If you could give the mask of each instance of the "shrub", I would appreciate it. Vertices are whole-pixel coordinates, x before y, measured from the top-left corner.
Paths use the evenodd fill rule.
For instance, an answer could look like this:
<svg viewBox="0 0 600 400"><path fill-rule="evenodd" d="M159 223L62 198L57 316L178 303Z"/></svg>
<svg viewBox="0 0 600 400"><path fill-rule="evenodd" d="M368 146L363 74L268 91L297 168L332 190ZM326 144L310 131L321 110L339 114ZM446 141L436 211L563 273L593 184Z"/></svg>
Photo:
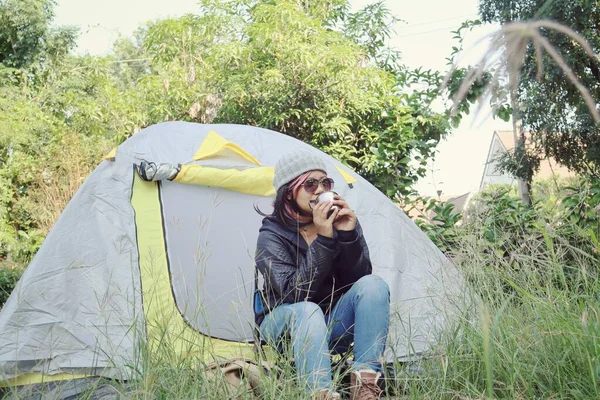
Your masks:
<svg viewBox="0 0 600 400"><path fill-rule="evenodd" d="M466 211L466 220L469 225L479 230L484 238L502 248L518 243L526 235L532 231L535 227L538 216L535 210L525 205L514 193L514 188L507 185L491 185L476 195L471 201Z"/></svg>
<svg viewBox="0 0 600 400"><path fill-rule="evenodd" d="M566 187L566 193L561 202L561 206L568 220L590 234L597 238L600 227L600 179L585 179L577 184Z"/></svg>
<svg viewBox="0 0 600 400"><path fill-rule="evenodd" d="M462 222L462 213L455 210L454 204L443 202L434 198L428 197L417 197L405 200L404 209L407 213L411 213L411 210L415 210L415 222L423 232L425 232L441 251L448 254L451 252L452 248L456 246L460 232L457 226Z"/></svg>
<svg viewBox="0 0 600 400"><path fill-rule="evenodd" d="M22 267L10 265L0 265L0 307L2 307L12 292L16 284L20 278L22 274L24 269Z"/></svg>
<svg viewBox="0 0 600 400"><path fill-rule="evenodd" d="M550 284L557 288L582 293L589 289L582 286L587 280L581 276L598 276L597 264L600 260L597 229L598 219L596 211L598 207L593 184L586 183L585 190L556 186L556 190L548 186L544 190L534 194L532 207L527 206L519 200L513 187L506 185L492 185L474 196L465 212L464 224L452 230L456 241L448 253L456 263L477 258L482 276L470 275L470 282L486 297L500 300L504 294L517 294L520 281L525 279L528 285L532 282L537 282L538 287L543 288ZM497 276L495 287L480 284L479 279Z"/></svg>

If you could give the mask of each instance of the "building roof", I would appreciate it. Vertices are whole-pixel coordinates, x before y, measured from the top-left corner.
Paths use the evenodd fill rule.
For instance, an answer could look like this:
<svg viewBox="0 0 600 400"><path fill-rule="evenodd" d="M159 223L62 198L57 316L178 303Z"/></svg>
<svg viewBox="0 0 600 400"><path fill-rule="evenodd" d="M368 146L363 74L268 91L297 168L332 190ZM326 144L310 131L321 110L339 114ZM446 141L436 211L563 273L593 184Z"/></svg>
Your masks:
<svg viewBox="0 0 600 400"><path fill-rule="evenodd" d="M454 210L457 211L462 212L468 200L471 193L472 192L467 192L467 193L457 196L448 196L448 198L445 198L441 195L440 200L446 203L449 203L454 205Z"/></svg>
<svg viewBox="0 0 600 400"><path fill-rule="evenodd" d="M560 165L554 158L550 157L542 160L541 159L539 171L534 175L534 179L546 179L557 175L565 177L574 175L574 173L570 171L565 167ZM498 138L507 151L512 151L515 147L514 135L512 130L499 130L494 132L492 139L492 144L495 136ZM525 134L527 140L530 135L527 131ZM491 154L488 154L488 163L490 159ZM491 145L490 150L491 152Z"/></svg>
<svg viewBox="0 0 600 400"><path fill-rule="evenodd" d="M495 131L495 133L498 137L508 152L509 151L515 148L514 140L513 131L509 130L498 130L500 131Z"/></svg>

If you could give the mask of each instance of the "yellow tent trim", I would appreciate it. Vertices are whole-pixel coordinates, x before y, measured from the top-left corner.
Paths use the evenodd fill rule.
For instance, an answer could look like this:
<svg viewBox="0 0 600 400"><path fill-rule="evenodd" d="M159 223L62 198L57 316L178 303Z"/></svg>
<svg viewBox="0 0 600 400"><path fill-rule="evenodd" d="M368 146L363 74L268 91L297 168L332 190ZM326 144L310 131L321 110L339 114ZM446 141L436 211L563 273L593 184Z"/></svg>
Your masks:
<svg viewBox="0 0 600 400"><path fill-rule="evenodd" d="M103 158L108 161L113 161L116 157L117 148L119 147L115 147Z"/></svg>
<svg viewBox="0 0 600 400"><path fill-rule="evenodd" d="M352 184L358 180L352 176L347 172L338 166L336 165L335 167L342 176L346 182L348 184Z"/></svg>
<svg viewBox="0 0 600 400"><path fill-rule="evenodd" d="M44 374L40 373L25 373L25 374L0 382L0 387L20 386L25 385L44 383L58 381L70 380L83 378L88 377L88 375L82 374L74 374L62 373L51 375Z"/></svg>
<svg viewBox="0 0 600 400"><path fill-rule="evenodd" d="M190 164L182 166L181 170L173 180L182 183L222 188L248 194L263 196L271 196L275 194L275 190L273 185L274 167L263 167L249 168L244 170L228 169L222 169L202 166L194 164Z"/></svg>
<svg viewBox="0 0 600 400"><path fill-rule="evenodd" d="M197 161L213 157L227 149L232 151L240 156L244 159L256 165L260 166L260 162L249 153L236 144L227 140L213 131L211 130L197 151L194 155L193 159Z"/></svg>
<svg viewBox="0 0 600 400"><path fill-rule="evenodd" d="M207 362L219 358L239 357L254 358L253 348L251 344L224 341L205 336L188 325L177 308L172 292L165 242L158 182L145 182L135 174L133 192L131 203L135 211L143 305L147 329L148 344L151 354L174 355L180 360L189 358L202 359Z"/></svg>

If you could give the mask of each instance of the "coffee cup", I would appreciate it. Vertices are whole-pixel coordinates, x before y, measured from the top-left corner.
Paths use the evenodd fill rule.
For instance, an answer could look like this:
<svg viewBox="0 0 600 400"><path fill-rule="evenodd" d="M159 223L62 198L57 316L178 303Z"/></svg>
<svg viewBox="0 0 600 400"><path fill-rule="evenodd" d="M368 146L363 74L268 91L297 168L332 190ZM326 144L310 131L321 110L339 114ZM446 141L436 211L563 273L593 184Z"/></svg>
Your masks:
<svg viewBox="0 0 600 400"><path fill-rule="evenodd" d="M312 204L316 204L322 202L333 202L337 193L333 191L328 191L320 194L315 200L310 200L311 208L312 210ZM333 212L335 210L340 208L334 204L330 209L327 216L329 218Z"/></svg>

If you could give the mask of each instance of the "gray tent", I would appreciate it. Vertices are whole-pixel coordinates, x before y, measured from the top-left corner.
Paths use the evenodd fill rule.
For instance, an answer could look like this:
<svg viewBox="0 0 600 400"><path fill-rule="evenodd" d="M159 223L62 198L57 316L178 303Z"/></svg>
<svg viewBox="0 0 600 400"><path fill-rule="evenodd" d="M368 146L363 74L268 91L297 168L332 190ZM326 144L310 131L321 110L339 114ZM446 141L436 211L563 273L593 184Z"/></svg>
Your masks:
<svg viewBox="0 0 600 400"><path fill-rule="evenodd" d="M147 343L153 352L164 345L182 357L214 358L252 355L252 303L255 244L262 217L254 211L254 205L269 211L274 192L271 182L274 165L281 154L298 148L315 152L325 159L329 174L336 182L336 190L349 201L361 221L376 273L389 283L393 303L392 322L386 354L389 359L407 360L424 354L436 343L440 329L448 327L449 317L462 307L463 279L454 267L418 227L397 206L360 176L329 156L293 138L264 129L235 125L204 125L171 121L146 128L123 143L96 168L71 200L0 313L0 383L22 385L95 376L130 380L140 368L140 348ZM140 179L133 166L143 160L180 166L172 178L150 183Z"/></svg>

